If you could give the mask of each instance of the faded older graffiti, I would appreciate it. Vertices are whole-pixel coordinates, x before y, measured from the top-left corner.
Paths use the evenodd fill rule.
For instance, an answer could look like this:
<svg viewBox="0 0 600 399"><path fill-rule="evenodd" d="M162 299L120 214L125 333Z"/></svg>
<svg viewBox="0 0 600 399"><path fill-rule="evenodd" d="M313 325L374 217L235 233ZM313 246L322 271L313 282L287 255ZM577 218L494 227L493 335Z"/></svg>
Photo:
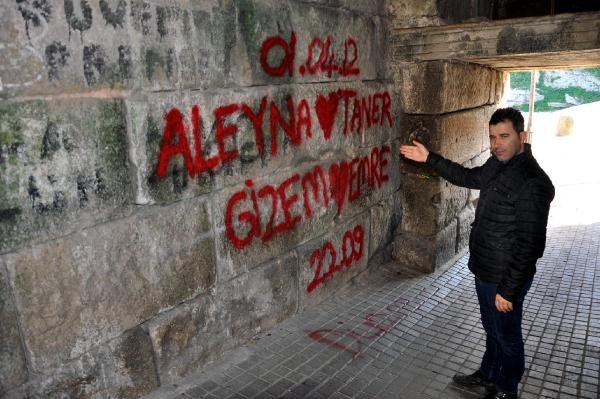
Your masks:
<svg viewBox="0 0 600 399"><path fill-rule="evenodd" d="M108 27L114 34L127 28L125 18L128 12L133 29L148 37L155 35L159 39L163 39L167 36L174 36L180 31L189 31L190 17L187 10L183 10L177 6L161 6L138 0L100 0L97 4L86 0L66 0L57 4L44 0L15 0L17 8L23 20L27 37L34 45L27 48L37 53L45 62L48 81L57 81L66 77L62 72L70 66L81 65L84 80L87 86L95 86L106 82L111 83L132 79L131 56L131 47L127 44L114 45L98 41L97 37L89 32ZM155 78L158 71L163 70L169 79L175 78L176 64L190 62L184 50L178 53L169 42L161 45L144 49L140 54L146 66L145 75L148 80ZM62 30L58 21L62 20L60 13L64 14L66 36L60 34ZM48 43L44 40L51 28L53 41ZM73 32L79 32L79 38L74 42L72 36Z"/></svg>

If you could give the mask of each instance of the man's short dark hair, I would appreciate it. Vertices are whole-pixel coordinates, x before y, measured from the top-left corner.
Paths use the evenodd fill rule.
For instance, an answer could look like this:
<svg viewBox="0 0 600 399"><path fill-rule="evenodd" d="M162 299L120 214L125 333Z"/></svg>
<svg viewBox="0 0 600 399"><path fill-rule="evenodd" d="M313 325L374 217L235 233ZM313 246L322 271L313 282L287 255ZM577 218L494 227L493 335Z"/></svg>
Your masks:
<svg viewBox="0 0 600 399"><path fill-rule="evenodd" d="M495 111L492 115L489 122L490 125L495 125L501 122L507 121L511 121L513 125L514 130L518 133L524 131L524 119L520 111L510 107L506 108L500 108Z"/></svg>

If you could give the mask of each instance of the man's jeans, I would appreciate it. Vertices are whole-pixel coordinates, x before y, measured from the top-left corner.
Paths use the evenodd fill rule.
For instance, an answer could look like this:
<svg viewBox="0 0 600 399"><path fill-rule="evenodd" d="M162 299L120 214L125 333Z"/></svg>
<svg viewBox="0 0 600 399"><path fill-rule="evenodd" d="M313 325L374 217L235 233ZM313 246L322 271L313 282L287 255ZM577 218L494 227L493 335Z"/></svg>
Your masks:
<svg viewBox="0 0 600 399"><path fill-rule="evenodd" d="M496 291L498 284L484 282L476 277L475 282L480 307L482 324L486 333L486 350L482 360L480 370L484 376L495 383L498 390L510 393L517 393L518 385L524 371L525 362L524 355L524 346L521 329L523 305L524 298L532 283L532 278L526 282L518 299L513 302L513 310L504 314L497 310L495 304Z"/></svg>

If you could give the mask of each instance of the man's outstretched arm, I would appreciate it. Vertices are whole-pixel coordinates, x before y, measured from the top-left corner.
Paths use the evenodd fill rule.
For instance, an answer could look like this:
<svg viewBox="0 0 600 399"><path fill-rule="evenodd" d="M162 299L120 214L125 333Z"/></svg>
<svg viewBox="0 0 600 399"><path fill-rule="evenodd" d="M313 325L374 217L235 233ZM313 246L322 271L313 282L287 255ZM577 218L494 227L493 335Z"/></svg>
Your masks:
<svg viewBox="0 0 600 399"><path fill-rule="evenodd" d="M470 169L449 160L435 153L429 151L424 145L417 141L413 141L414 145L402 145L400 148L400 154L408 159L418 162L425 163L430 166L441 176L454 185L476 189L482 189L482 173L483 167L478 167Z"/></svg>

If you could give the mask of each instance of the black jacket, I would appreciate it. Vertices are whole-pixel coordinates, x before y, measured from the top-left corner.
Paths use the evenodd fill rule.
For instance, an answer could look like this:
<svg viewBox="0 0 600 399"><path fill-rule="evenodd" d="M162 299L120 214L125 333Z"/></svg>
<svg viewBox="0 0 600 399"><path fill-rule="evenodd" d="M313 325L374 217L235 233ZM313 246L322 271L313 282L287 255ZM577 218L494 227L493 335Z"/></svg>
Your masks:
<svg viewBox="0 0 600 399"><path fill-rule="evenodd" d="M499 283L497 293L509 301L513 301L518 297L524 282L535 274L537 259L543 255L546 239L546 229L550 204L555 192L551 181L533 157L529 144L525 144L525 150L504 163L491 156L483 166L470 169L430 152L426 162L440 175L455 185L481 190L469 241L470 257L468 267L477 277L486 282Z"/></svg>

